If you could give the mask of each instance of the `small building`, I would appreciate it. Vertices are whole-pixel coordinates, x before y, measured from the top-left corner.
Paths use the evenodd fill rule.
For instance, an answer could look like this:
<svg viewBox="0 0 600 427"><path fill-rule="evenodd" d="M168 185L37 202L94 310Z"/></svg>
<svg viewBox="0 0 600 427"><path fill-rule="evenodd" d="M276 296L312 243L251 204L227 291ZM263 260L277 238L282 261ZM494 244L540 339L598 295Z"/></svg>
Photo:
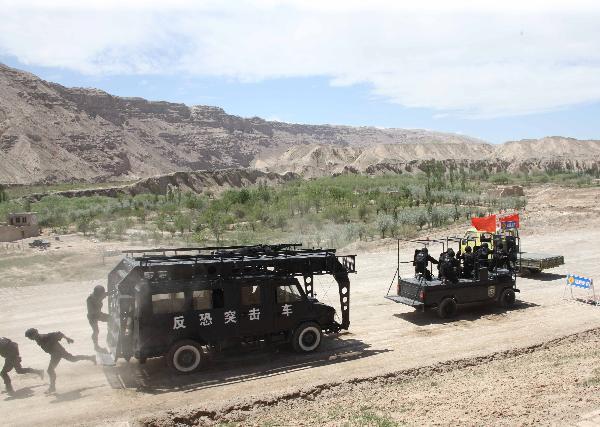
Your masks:
<svg viewBox="0 0 600 427"><path fill-rule="evenodd" d="M24 213L9 213L6 223L0 223L0 242L10 242L31 237L35 237L40 235L40 228L37 219L37 214L34 212L28 212Z"/></svg>

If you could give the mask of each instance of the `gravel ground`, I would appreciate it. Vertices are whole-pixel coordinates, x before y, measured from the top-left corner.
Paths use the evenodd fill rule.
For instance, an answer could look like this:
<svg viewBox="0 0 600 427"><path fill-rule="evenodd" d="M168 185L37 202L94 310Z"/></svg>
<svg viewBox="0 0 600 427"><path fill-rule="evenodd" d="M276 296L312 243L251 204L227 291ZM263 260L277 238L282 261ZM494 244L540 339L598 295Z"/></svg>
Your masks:
<svg viewBox="0 0 600 427"><path fill-rule="evenodd" d="M574 423L600 407L600 329L594 329L538 345L496 353L481 357L458 360L313 389L256 404L239 404L214 412L171 413L165 416L145 420L147 426L219 425L252 426L306 426L311 425L334 426L457 425L562 425Z"/></svg>

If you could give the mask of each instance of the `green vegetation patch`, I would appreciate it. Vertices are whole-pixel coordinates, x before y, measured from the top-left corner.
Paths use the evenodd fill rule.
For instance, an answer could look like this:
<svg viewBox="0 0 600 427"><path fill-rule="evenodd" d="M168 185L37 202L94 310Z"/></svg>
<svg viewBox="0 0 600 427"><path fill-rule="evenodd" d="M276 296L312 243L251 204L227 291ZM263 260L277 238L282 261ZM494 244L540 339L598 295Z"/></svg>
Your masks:
<svg viewBox="0 0 600 427"><path fill-rule="evenodd" d="M562 183L587 185L595 182L593 173L576 174L563 171L540 174L490 174L485 170L471 171L445 166L440 162L431 161L421 165L417 173L373 176L351 174L307 180L298 180L274 187L261 186L228 190L216 195L187 192L171 187L166 195L152 194L112 197L97 196L72 198L51 194L36 202L5 197L0 204L0 218L14 211L37 211L41 225L58 233L77 231L104 240L129 240L139 244L157 246L177 243L214 245L264 243L279 241L294 241L309 247L320 246L340 247L355 241L392 237L411 238L421 230L445 226L454 222L498 212L520 210L527 204L524 198L497 198L488 196L486 190L496 184L534 183L552 179Z"/></svg>

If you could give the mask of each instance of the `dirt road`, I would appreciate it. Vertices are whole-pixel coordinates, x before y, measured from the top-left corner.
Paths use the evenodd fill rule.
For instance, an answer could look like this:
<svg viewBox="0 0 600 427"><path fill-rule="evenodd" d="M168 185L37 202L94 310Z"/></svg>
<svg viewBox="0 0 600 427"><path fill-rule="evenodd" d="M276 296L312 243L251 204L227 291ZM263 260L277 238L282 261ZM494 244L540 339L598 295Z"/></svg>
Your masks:
<svg viewBox="0 0 600 427"><path fill-rule="evenodd" d="M263 400L260 405L250 403L233 405L220 410L200 411L178 411L174 413L148 417L145 421L146 426L176 427L189 425L252 426L365 426L394 427L408 425L464 425L468 426L561 425L573 425L579 427L591 427L600 425L600 367L598 346L600 342L600 329L593 329L533 346L493 353L485 356L454 360L348 382L330 383L299 393L291 393L272 400Z"/></svg>
<svg viewBox="0 0 600 427"><path fill-rule="evenodd" d="M308 356L298 356L286 349L274 351L257 350L243 356L223 355L215 358L203 372L187 376L169 376L160 359L151 360L145 365L120 361L117 367L90 366L89 362L70 363L62 361L58 368L57 395L44 396L47 384L32 376L19 376L13 373L13 383L19 391L17 398L8 399L3 394L0 403L4 425L115 425L121 422L131 422L161 411L212 410L238 402L251 402L261 399L275 399L284 394L356 378L380 375L456 359L470 358L510 349L524 347L600 326L600 309L563 301L564 275L567 271L595 277L600 274L597 243L600 239L600 221L596 211L587 211L586 216L593 224L585 228L571 221L557 227L537 225L523 230L523 243L529 251L565 254L566 266L536 279L520 278L518 286L521 290L517 307L507 313L491 307L471 307L461 312L455 321L444 322L429 314L416 313L407 307L383 299L395 270L395 251L387 250L370 253L359 253L357 265L359 273L352 278L351 299L351 327L348 333L326 339L318 353ZM0 288L2 318L0 334L19 341L24 366L43 367L48 363L47 355L24 337L22 332L29 327L36 327L42 331L62 330L77 341L68 348L75 353L91 353L90 330L85 317L85 298L95 284L103 283L105 279L99 275L98 280ZM319 299L335 301L336 291L325 283L317 292ZM408 265L403 274L411 273Z"/></svg>

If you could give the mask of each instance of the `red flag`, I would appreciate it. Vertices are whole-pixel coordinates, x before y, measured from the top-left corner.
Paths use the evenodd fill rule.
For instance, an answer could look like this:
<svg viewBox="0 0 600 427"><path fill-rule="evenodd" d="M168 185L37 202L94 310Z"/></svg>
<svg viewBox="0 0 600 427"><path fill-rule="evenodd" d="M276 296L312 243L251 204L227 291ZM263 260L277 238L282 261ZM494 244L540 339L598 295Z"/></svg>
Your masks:
<svg viewBox="0 0 600 427"><path fill-rule="evenodd" d="M500 218L499 221L502 223L506 223L510 222L514 223L514 228L519 228L519 214L517 213L509 215Z"/></svg>
<svg viewBox="0 0 600 427"><path fill-rule="evenodd" d="M471 218L471 224L479 231L496 232L496 215L492 215L487 217L481 218Z"/></svg>

